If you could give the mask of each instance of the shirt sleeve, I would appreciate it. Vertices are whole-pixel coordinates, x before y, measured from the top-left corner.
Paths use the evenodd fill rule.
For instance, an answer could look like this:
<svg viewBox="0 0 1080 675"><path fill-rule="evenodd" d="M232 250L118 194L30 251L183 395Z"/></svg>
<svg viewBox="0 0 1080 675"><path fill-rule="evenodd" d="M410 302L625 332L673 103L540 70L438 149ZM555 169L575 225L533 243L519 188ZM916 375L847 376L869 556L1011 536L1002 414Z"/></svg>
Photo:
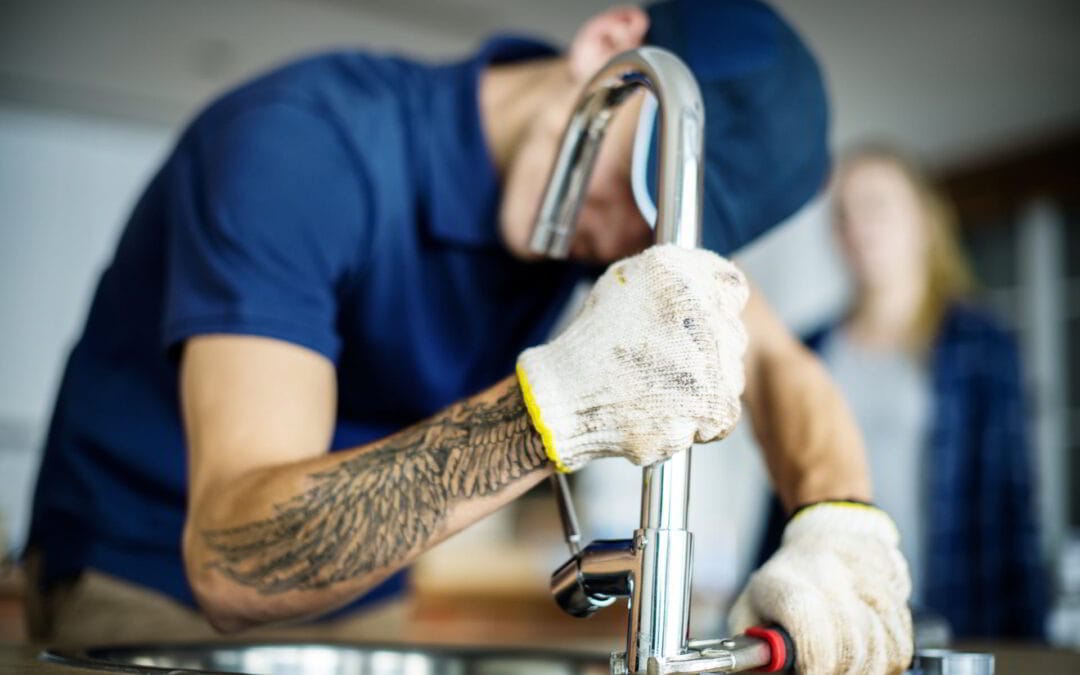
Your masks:
<svg viewBox="0 0 1080 675"><path fill-rule="evenodd" d="M340 289L365 256L366 186L355 158L335 125L310 109L283 103L263 103L232 116L209 130L196 130L186 140L192 145L185 161L176 165L170 202L163 336L165 348L171 352L192 336L215 333L255 335L287 341L314 350L336 362L342 345L337 328Z"/></svg>

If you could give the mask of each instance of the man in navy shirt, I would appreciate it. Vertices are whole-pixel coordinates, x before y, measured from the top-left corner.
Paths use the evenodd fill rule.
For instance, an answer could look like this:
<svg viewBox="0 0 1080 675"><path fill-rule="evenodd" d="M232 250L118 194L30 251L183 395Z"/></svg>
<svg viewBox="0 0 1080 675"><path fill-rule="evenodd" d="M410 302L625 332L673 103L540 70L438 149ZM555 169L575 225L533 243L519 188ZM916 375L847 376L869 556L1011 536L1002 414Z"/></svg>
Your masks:
<svg viewBox="0 0 1080 675"><path fill-rule="evenodd" d="M742 275L716 254L655 246L607 271L564 336L542 346L574 286L601 266L645 250L653 237L630 189L631 150L640 100L625 104L612 121L579 217L569 263L537 262L525 245L563 128L583 83L613 55L646 42L670 48L690 64L705 91L707 140L705 245L727 255L804 204L824 179L826 114L820 78L803 45L773 12L754 0L674 1L648 7L612 9L585 23L564 55L528 39L493 39L466 61L439 66L356 52L321 55L286 66L225 95L192 121L134 209L66 368L41 468L29 545L37 637L61 640L167 638L165 614L180 611L225 631L315 616L392 597L403 589L400 570L418 554L525 492L558 468L571 471L596 456L622 456L644 465L729 432L741 400L750 408L776 487L793 517L784 548L755 576L736 609L735 624L777 620L795 633L805 672L882 672L906 667L911 646L905 570L888 516L860 503L871 499L859 435L821 368L781 326L757 293L747 301ZM106 599L134 594L147 599L131 622L105 616ZM86 603L87 583L113 589Z"/></svg>

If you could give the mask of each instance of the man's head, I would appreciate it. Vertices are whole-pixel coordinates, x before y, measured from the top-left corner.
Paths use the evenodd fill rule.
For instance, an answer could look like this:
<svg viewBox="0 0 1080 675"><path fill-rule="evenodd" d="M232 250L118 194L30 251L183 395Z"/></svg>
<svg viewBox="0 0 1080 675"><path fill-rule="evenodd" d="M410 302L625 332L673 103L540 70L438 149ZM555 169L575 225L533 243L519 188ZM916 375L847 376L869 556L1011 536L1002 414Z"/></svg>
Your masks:
<svg viewBox="0 0 1080 675"><path fill-rule="evenodd" d="M725 256L787 217L819 190L829 167L825 148L827 121L823 84L812 57L791 30L772 10L757 0L667 0L646 7L615 7L591 18L579 30L564 55L546 61L493 67L485 76L481 94L487 128L504 182L499 231L512 254L525 259L535 257L528 249L529 234L567 122L579 94L595 72L618 53L646 44L667 48L686 61L701 86L705 107L706 157L703 244ZM652 233L635 200L630 180L635 132L643 96L639 94L619 107L608 127L581 209L569 256L575 260L603 264L640 251L652 242ZM655 174L656 137L647 156L650 173Z"/></svg>

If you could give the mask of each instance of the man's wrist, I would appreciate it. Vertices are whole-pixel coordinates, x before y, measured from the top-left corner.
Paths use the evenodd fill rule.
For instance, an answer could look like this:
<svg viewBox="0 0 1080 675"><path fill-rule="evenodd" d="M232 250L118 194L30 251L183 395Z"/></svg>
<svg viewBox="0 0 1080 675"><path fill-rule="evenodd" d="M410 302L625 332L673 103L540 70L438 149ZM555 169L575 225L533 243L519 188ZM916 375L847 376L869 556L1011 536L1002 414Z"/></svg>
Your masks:
<svg viewBox="0 0 1080 675"><path fill-rule="evenodd" d="M789 523L804 512L819 506L828 504L844 506L850 506L856 508L864 507L873 508L878 508L873 503L867 500L852 498L844 498L840 499L824 499L800 504L795 507L788 518Z"/></svg>
<svg viewBox="0 0 1080 675"><path fill-rule="evenodd" d="M794 515L795 511L806 506L824 502L836 501L841 502L846 501L873 504L873 493L869 476L860 462L853 462L853 467L843 459L856 453L862 454L861 446L857 448L845 447L827 457L820 451L820 464L800 467L798 471L789 470L786 490L784 481L780 481L778 487L788 515Z"/></svg>
<svg viewBox="0 0 1080 675"><path fill-rule="evenodd" d="M870 503L852 500L835 500L809 504L799 509L791 516L784 531L783 540L798 539L806 536L819 537L825 534L841 534L874 537L895 546L899 543L899 531L890 516L883 510Z"/></svg>
<svg viewBox="0 0 1080 675"><path fill-rule="evenodd" d="M552 462L557 471L568 474L571 470L560 458L555 447L554 435L551 429L544 420L526 371L519 362L516 369L517 380L527 414L531 425L543 447L544 452L548 460Z"/></svg>

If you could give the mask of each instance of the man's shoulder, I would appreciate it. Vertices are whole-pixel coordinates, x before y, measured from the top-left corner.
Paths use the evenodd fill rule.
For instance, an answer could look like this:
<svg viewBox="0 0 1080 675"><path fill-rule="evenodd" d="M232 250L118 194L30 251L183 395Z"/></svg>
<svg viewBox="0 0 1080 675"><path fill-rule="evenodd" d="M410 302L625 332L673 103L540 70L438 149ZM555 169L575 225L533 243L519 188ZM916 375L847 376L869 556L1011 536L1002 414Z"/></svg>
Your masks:
<svg viewBox="0 0 1080 675"><path fill-rule="evenodd" d="M317 98L335 94L339 95L376 97L400 93L401 79L407 79L426 66L410 59L358 50L338 50L316 53L295 59L254 77L246 83L236 88L223 98L238 98L269 93L304 98Z"/></svg>
<svg viewBox="0 0 1080 675"><path fill-rule="evenodd" d="M237 119L268 108L288 108L304 112L313 123L330 125L341 128L362 128L366 125L386 126L389 117L397 113L409 82L415 80L424 65L404 59L378 55L356 50L342 50L314 54L291 61L256 76L223 94L206 106L191 123L189 132L201 135L211 134L228 127Z"/></svg>

